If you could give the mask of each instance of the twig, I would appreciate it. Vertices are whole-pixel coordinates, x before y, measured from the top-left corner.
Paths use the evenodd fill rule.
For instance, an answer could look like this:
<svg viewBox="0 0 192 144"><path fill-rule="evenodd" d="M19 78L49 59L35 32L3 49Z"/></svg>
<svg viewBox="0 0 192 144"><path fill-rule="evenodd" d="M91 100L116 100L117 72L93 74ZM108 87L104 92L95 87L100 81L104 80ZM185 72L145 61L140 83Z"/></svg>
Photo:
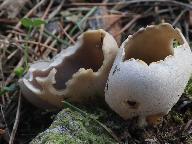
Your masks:
<svg viewBox="0 0 192 144"><path fill-rule="evenodd" d="M75 42L72 37L68 34L64 28L63 28L61 23L59 23L59 25L62 30L62 31L73 44L75 44Z"/></svg>
<svg viewBox="0 0 192 144"><path fill-rule="evenodd" d="M28 43L42 46L43 47L47 48L53 51L56 51L57 53L57 49L54 48L41 43L33 41L27 40L18 40L15 42L22 43Z"/></svg>
<svg viewBox="0 0 192 144"><path fill-rule="evenodd" d="M50 53L51 52L50 49L46 49L44 53L43 54L43 58L47 58L47 57ZM53 41L52 42L50 45L50 47L54 47L56 45L57 41L56 39ZM58 35L57 38L60 38L60 35Z"/></svg>
<svg viewBox="0 0 192 144"><path fill-rule="evenodd" d="M76 13L77 11L77 13L80 12L85 12L90 11L91 8L89 7L75 7L73 8L74 7L66 9L68 10L68 11Z"/></svg>
<svg viewBox="0 0 192 144"><path fill-rule="evenodd" d="M17 49L15 50L11 53L11 54L7 56L7 61L11 59L19 50Z"/></svg>
<svg viewBox="0 0 192 144"><path fill-rule="evenodd" d="M189 39L189 24L185 21L184 22L185 35L186 39L189 43L190 40Z"/></svg>
<svg viewBox="0 0 192 144"><path fill-rule="evenodd" d="M44 43L44 45L48 45L52 40L52 38L53 37L49 36ZM43 46L41 49L41 56L43 52L46 51ZM53 30L52 34L55 35L57 30ZM52 47L54 46L49 46ZM50 49L49 51L51 52ZM48 49L47 48L47 50L48 50Z"/></svg>
<svg viewBox="0 0 192 144"><path fill-rule="evenodd" d="M15 76L15 72L13 71L8 77L5 82L5 86L9 84L14 77ZM16 67L15 68L16 70L19 66L20 68L24 63L24 58L21 58Z"/></svg>
<svg viewBox="0 0 192 144"><path fill-rule="evenodd" d="M85 20L96 11L97 7L93 7L81 20L77 22L77 23L72 29L69 33L69 35L72 35L76 29L80 27Z"/></svg>
<svg viewBox="0 0 192 144"><path fill-rule="evenodd" d="M191 126L192 126L192 119L190 119L187 123L184 128L184 132L185 131Z"/></svg>
<svg viewBox="0 0 192 144"><path fill-rule="evenodd" d="M12 131L9 142L9 144L14 144L14 140L17 130L19 122L20 116L21 102L21 90L20 92L18 100L18 103L16 115L15 121Z"/></svg>
<svg viewBox="0 0 192 144"><path fill-rule="evenodd" d="M45 2L46 2L46 0L42 0L34 6L28 13L24 16L25 18L30 16L35 10ZM19 21L15 27L12 29L19 29L19 28L21 25L21 21ZM9 39L13 36L13 33L12 32L10 33L9 34L6 38ZM3 53L5 53L7 49L7 48L6 46L3 50Z"/></svg>
<svg viewBox="0 0 192 144"><path fill-rule="evenodd" d="M80 31L76 33L72 38L75 40L81 33Z"/></svg>
<svg viewBox="0 0 192 144"><path fill-rule="evenodd" d="M59 4L59 5L55 10L50 13L47 19L49 21L57 14L58 14L62 7L65 1L66 0L62 0L61 4ZM50 42L52 37L50 35L45 42L44 44L46 45ZM46 56L49 52L50 54L50 50L47 49L45 52L47 54L45 54ZM56 34L56 30L55 29L52 33L52 35L55 35ZM53 46L51 45L50 44L51 47L55 46L55 43L58 41L55 41ZM42 47L41 52L45 50L43 49Z"/></svg>
<svg viewBox="0 0 192 144"><path fill-rule="evenodd" d="M172 24L174 26L175 26L183 15L184 13L185 15L186 10L185 10L181 11L181 12L177 17Z"/></svg>
<svg viewBox="0 0 192 144"><path fill-rule="evenodd" d="M69 46L70 44L66 41L57 37L58 36L53 35L52 33L45 29L44 31L44 35L49 37L50 36L55 39L59 42L61 43Z"/></svg>
<svg viewBox="0 0 192 144"><path fill-rule="evenodd" d="M3 110L3 106L1 105L0 104L1 109L1 113L2 113L3 120L7 129L8 136L10 137L10 133L9 130L5 117Z"/></svg>
<svg viewBox="0 0 192 144"><path fill-rule="evenodd" d="M43 20L45 20L46 17L49 12L50 9L53 4L53 0L50 0L50 2L43 15L41 18ZM39 32L40 32L38 40L39 43L41 43L43 35L44 27L46 26L42 25L41 26ZM35 50L35 52L37 52L39 47L39 45L36 45ZM40 49L40 51L41 51L41 50Z"/></svg>
<svg viewBox="0 0 192 144"><path fill-rule="evenodd" d="M24 54L24 46L22 44L21 46L15 43L10 43L13 45L17 47L18 49L15 50L21 50ZM37 53L35 53L33 49L29 48L29 53L36 56L37 57L38 57ZM8 58L7 57L7 59L8 59Z"/></svg>
<svg viewBox="0 0 192 144"><path fill-rule="evenodd" d="M119 2L103 3L76 3L68 4L64 5L67 7L76 6L113 6L118 4L119 5L128 5L137 3L146 2L160 2L166 4L178 5L178 6L183 7L189 10L192 10L192 5L177 1L173 0L131 0L129 1Z"/></svg>
<svg viewBox="0 0 192 144"><path fill-rule="evenodd" d="M45 2L46 2L46 0L42 0L38 3L36 3L38 4L34 6L24 17L25 18L29 17L35 10ZM14 29L18 29L21 25L21 24L20 20L15 27L14 28ZM13 37L12 36L12 34L10 34L6 37L9 38Z"/></svg>
<svg viewBox="0 0 192 144"><path fill-rule="evenodd" d="M176 17L173 11L173 8L170 6L168 6L169 14L170 12L170 16L172 19L176 19L174 18Z"/></svg>
<svg viewBox="0 0 192 144"><path fill-rule="evenodd" d="M7 30L7 32L18 35L26 37L27 35L24 33L18 32L14 30Z"/></svg>
<svg viewBox="0 0 192 144"><path fill-rule="evenodd" d="M12 29L11 30L7 30L7 32L13 30L13 31L22 32L20 33L25 33L25 31L23 29L14 27L8 25L8 28ZM7 37L6 36L6 38L7 38Z"/></svg>
<svg viewBox="0 0 192 144"><path fill-rule="evenodd" d="M142 16L140 15L136 15L130 22L123 27L120 31L115 34L115 37L119 35L126 30L134 23L136 22L134 21L136 21Z"/></svg>
<svg viewBox="0 0 192 144"><path fill-rule="evenodd" d="M48 45L52 39L52 38L53 37L49 36L44 43L44 45ZM53 30L52 33L54 36L56 34L57 30Z"/></svg>
<svg viewBox="0 0 192 144"><path fill-rule="evenodd" d="M65 1L66 0L62 0L62 1L56 9L51 13L49 15L47 19L49 21L57 14L58 14L62 7Z"/></svg>
<svg viewBox="0 0 192 144"><path fill-rule="evenodd" d="M0 23L3 24L14 24L18 23L18 19L12 19L14 20L4 18L0 18Z"/></svg>
<svg viewBox="0 0 192 144"><path fill-rule="evenodd" d="M89 20L96 19L110 18L115 18L113 17L117 18L116 17L122 18L123 17L129 17L126 15L120 14L122 15L118 14L120 15L114 14L104 14L106 15L93 16L88 18Z"/></svg>
<svg viewBox="0 0 192 144"><path fill-rule="evenodd" d="M1 87L4 87L4 81L5 79L3 69L2 58L3 60L3 55L0 55L0 71L1 75L0 75L2 78L2 82L3 80ZM5 99L4 95L1 95L2 99L2 103L5 104Z"/></svg>

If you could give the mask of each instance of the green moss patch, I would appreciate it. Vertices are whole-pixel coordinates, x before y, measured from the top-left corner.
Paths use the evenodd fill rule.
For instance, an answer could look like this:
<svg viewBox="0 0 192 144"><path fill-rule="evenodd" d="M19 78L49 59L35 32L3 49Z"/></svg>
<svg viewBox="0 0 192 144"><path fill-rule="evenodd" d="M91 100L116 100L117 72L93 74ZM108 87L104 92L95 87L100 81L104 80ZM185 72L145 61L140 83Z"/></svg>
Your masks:
<svg viewBox="0 0 192 144"><path fill-rule="evenodd" d="M67 108L67 109L62 110L57 116L55 120L50 127L50 128L45 131L37 136L31 143L32 144L112 144L116 143L110 135L106 132L104 128L99 125L88 117L86 117L79 112L75 111L70 110L72 109Z"/></svg>

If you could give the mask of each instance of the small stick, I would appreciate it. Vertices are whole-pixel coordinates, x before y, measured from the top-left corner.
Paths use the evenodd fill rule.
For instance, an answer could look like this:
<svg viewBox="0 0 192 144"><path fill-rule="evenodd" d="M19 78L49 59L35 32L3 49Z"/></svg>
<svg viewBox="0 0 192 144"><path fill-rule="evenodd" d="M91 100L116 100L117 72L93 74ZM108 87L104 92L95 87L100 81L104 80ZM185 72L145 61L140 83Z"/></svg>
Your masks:
<svg viewBox="0 0 192 144"><path fill-rule="evenodd" d="M14 24L18 23L18 19L13 19L13 20L5 18L0 18L0 23L3 24Z"/></svg>
<svg viewBox="0 0 192 144"><path fill-rule="evenodd" d="M53 0L51 0L43 15L41 18L43 20L45 20L46 17L49 12L50 9L53 3ZM41 26L39 32L40 32L38 40L39 43L41 43L43 35L44 27L46 26L42 25ZM35 50L35 52L37 52L39 47L39 45L36 45ZM41 51L41 50L40 49L40 51Z"/></svg>
<svg viewBox="0 0 192 144"><path fill-rule="evenodd" d="M123 27L120 31L115 34L115 38L116 37L126 30L136 21L142 16L140 15L136 15L130 22Z"/></svg>
<svg viewBox="0 0 192 144"><path fill-rule="evenodd" d="M55 46L55 45L57 42L57 40L54 40L50 45L51 47ZM62 36L59 35L56 37L60 38Z"/></svg>
<svg viewBox="0 0 192 144"><path fill-rule="evenodd" d="M1 109L1 113L3 118L3 120L7 129L8 136L10 137L10 133L9 130L5 117L3 110L3 106L1 105L0 105Z"/></svg>
<svg viewBox="0 0 192 144"><path fill-rule="evenodd" d="M2 64L2 56L0 54L0 72L2 76L2 82L3 80L2 85L0 85L2 87L4 87L4 83L3 83L5 79L4 76L4 74ZM3 106L5 103L5 99L4 95L1 95L2 99Z"/></svg>
<svg viewBox="0 0 192 144"><path fill-rule="evenodd" d="M11 54L7 56L7 61L11 59L19 50L17 49L15 50L11 53Z"/></svg>
<svg viewBox="0 0 192 144"><path fill-rule="evenodd" d="M24 17L24 18L28 17L40 6L45 2L47 1L45 0L40 1L39 3L36 3L38 4L34 6ZM18 29L21 25L21 24L20 20L15 27L14 28L14 29ZM12 36L12 34L10 34L6 37L9 38L13 37Z"/></svg>
<svg viewBox="0 0 192 144"><path fill-rule="evenodd" d="M53 37L49 36L44 43L44 45L48 45L52 40L52 38ZM41 50L41 57L46 50L49 50L51 53L51 51L52 50L48 49L45 50L45 47L42 47ZM53 30L52 34L55 35L56 34L56 30Z"/></svg>
<svg viewBox="0 0 192 144"><path fill-rule="evenodd" d="M180 13L172 24L174 27L176 25L183 15L183 13L184 15L187 10L182 10L184 11L180 11L182 12Z"/></svg>
<svg viewBox="0 0 192 144"><path fill-rule="evenodd" d="M43 54L43 58L47 58L47 57L50 53L51 52L50 49L47 49ZM57 41L58 40L56 40L52 41L52 43L50 45L50 47L54 47L56 45ZM56 36L59 38L60 38L60 35Z"/></svg>
<svg viewBox="0 0 192 144"><path fill-rule="evenodd" d="M187 123L184 128L184 132L185 131L191 126L192 126L192 119L190 119Z"/></svg>
<svg viewBox="0 0 192 144"><path fill-rule="evenodd" d="M51 51L48 49L44 52L43 56L45 59ZM52 37L50 35L44 44L46 44L46 45L50 42ZM50 45L50 47L54 47L57 41L58 40L54 40ZM71 23L67 25L64 30L66 31L71 27ZM52 33L54 36L56 34L56 30L55 29ZM60 38L60 35L57 37ZM42 50L44 51L44 49Z"/></svg>
<svg viewBox="0 0 192 144"><path fill-rule="evenodd" d="M81 31L80 31L76 33L72 38L75 40L81 33Z"/></svg>
<svg viewBox="0 0 192 144"><path fill-rule="evenodd" d="M39 3L36 4L24 17L24 18L29 17L38 7L41 6L43 3L46 2L46 0L41 0ZM19 29L20 26L21 26L21 21L18 22L17 25L13 29ZM13 36L13 33L9 33L9 35L5 38L10 39ZM7 47L6 47L3 49L3 54L5 54L6 51L7 50ZM13 76L14 77L14 76ZM5 83L6 83L6 82ZM6 85L6 84L5 84Z"/></svg>
<svg viewBox="0 0 192 144"><path fill-rule="evenodd" d="M80 28L81 24L82 26L83 22L85 22L89 17L90 16L97 10L97 7L93 7L83 18L79 20L76 24L71 30L69 33L69 35L73 35L73 33L74 33L76 29ZM80 29L80 30L81 30L82 29Z"/></svg>
<svg viewBox="0 0 192 144"><path fill-rule="evenodd" d="M53 51L56 51L57 53L57 49L54 48L43 44L38 42L27 40L18 40L15 42L24 43L28 43L42 46L43 47L47 48Z"/></svg>
<svg viewBox="0 0 192 144"><path fill-rule="evenodd" d="M49 36L44 43L44 45L48 45L52 39L52 38L53 37ZM56 30L53 30L52 34L55 35L56 34ZM44 50L43 48L42 52Z"/></svg>
<svg viewBox="0 0 192 144"><path fill-rule="evenodd" d="M5 83L5 85L8 85L14 77L15 76L15 72L13 71L6 80ZM20 68L24 63L24 58L22 57L19 62L15 68L16 70L19 66Z"/></svg>
<svg viewBox="0 0 192 144"><path fill-rule="evenodd" d="M122 15L118 14L120 15L114 14L106 14L104 15L92 16L88 18L89 20L96 19L110 18L116 17L114 18L118 17L120 18L125 17L129 17L126 15L120 14Z"/></svg>
<svg viewBox="0 0 192 144"><path fill-rule="evenodd" d="M176 16L175 15L172 7L170 6L168 6L169 11L171 18L171 19L175 19Z"/></svg>
<svg viewBox="0 0 192 144"><path fill-rule="evenodd" d="M131 1L117 2L101 3L77 3L65 4L66 7L79 6L107 6L122 5L128 5L137 3L146 2L160 2L166 4L168 3L173 5L177 5L181 7L185 7L187 9L192 10L192 5L177 1L173 0L129 0Z"/></svg>
<svg viewBox="0 0 192 144"><path fill-rule="evenodd" d="M50 13L47 19L47 21L49 21L57 14L58 14L62 7L65 1L66 0L62 0L61 4L53 11ZM49 36L45 42L44 44L46 45L50 42L52 37ZM56 31L53 31L52 34L55 35ZM42 47L41 52L45 50L43 49ZM50 53L50 51L51 50L46 50L49 51L48 53ZM55 44L54 43L54 45L55 45Z"/></svg>
<svg viewBox="0 0 192 144"><path fill-rule="evenodd" d="M62 7L65 1L66 0L62 0L61 4L59 4L59 5L54 11L50 13L47 19L48 21L52 19L54 16L58 14Z"/></svg>
<svg viewBox="0 0 192 144"><path fill-rule="evenodd" d="M18 50L21 50L24 54L24 48L23 47L18 45L18 44L13 43L11 44L15 46L19 49L17 49L16 50L20 49ZM34 50L30 48L29 51L29 53L36 56L37 58L38 56L34 51Z"/></svg>
<svg viewBox="0 0 192 144"><path fill-rule="evenodd" d="M25 37L28 36L24 33L19 32L12 30L8 30L7 32L14 34L20 35Z"/></svg>
<svg viewBox="0 0 192 144"><path fill-rule="evenodd" d="M59 23L59 25L62 30L62 31L73 44L75 44L75 42L73 38L69 35L63 27L61 23Z"/></svg>
<svg viewBox="0 0 192 144"><path fill-rule="evenodd" d="M187 22L185 20L184 22L185 34L186 39L189 43L190 40L189 39L189 26Z"/></svg>
<svg viewBox="0 0 192 144"><path fill-rule="evenodd" d="M9 142L9 144L14 144L14 140L17 130L19 122L20 116L21 102L21 90L20 92L18 100L18 103L16 115L15 121L12 131Z"/></svg>
<svg viewBox="0 0 192 144"><path fill-rule="evenodd" d="M50 36L55 39L59 42L61 43L69 46L70 45L67 41L57 37L58 36L53 35L52 33L45 29L44 31L44 35L48 37Z"/></svg>

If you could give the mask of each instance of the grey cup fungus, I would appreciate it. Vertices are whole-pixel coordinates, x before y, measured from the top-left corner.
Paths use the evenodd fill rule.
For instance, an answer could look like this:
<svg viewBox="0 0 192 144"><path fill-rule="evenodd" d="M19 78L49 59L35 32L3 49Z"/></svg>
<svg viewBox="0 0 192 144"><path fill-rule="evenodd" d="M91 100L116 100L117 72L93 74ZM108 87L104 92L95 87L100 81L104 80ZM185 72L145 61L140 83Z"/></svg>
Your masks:
<svg viewBox="0 0 192 144"><path fill-rule="evenodd" d="M66 99L70 101L80 103L84 103L88 102L94 98L96 94L104 96L104 90L107 78L118 50L117 44L113 37L108 33L101 29L99 30L90 30L84 33L78 38L77 43L73 46L68 47L67 49L63 50L50 61L38 61L31 65L29 70L27 74L20 81L20 85L23 95L27 99L33 104L39 107L46 109L53 109L62 107L62 101Z"/></svg>
<svg viewBox="0 0 192 144"><path fill-rule="evenodd" d="M108 82L105 89L105 99L107 103L110 107L112 109L124 119L129 119L138 116L140 121L140 125L151 124L156 124L160 118L168 113L174 105L179 99L184 90L191 75L192 71L192 54L189 46L186 40L178 28L175 29L169 24L164 23L156 26L152 25L141 29L134 34L129 36L122 44L113 65L108 78ZM180 45L173 49L173 40L179 41Z"/></svg>

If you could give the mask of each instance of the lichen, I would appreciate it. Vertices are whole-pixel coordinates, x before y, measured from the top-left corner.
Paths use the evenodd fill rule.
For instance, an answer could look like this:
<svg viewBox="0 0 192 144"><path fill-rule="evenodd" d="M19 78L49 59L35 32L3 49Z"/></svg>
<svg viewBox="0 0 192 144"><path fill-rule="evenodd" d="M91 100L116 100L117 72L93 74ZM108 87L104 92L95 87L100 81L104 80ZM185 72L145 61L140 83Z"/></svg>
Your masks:
<svg viewBox="0 0 192 144"><path fill-rule="evenodd" d="M31 143L32 144L91 144L111 144L116 143L110 135L105 131L103 127L100 126L95 122L89 118L84 116L80 113L78 111L74 111L68 108L67 108L63 110L57 115L56 119L48 129L37 136Z"/></svg>

